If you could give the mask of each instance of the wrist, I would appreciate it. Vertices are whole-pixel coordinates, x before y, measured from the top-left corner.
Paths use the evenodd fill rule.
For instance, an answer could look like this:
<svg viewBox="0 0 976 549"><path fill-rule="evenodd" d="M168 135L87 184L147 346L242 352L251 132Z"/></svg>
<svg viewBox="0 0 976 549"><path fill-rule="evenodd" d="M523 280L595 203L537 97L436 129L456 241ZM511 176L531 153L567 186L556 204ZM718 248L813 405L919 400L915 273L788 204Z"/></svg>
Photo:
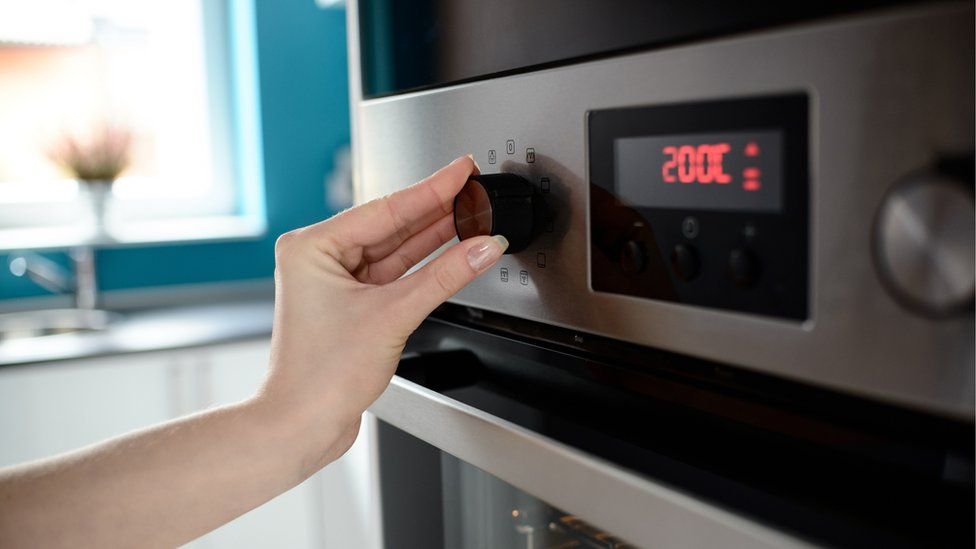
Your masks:
<svg viewBox="0 0 976 549"><path fill-rule="evenodd" d="M346 409L344 400L337 391L315 391L307 386L286 388L279 386L275 379L269 379L258 393L245 402L249 415L269 434L269 438L279 445L278 451L293 457L303 479L340 456L348 446L345 441L351 426L357 424L362 414ZM335 447L346 445L337 455Z"/></svg>

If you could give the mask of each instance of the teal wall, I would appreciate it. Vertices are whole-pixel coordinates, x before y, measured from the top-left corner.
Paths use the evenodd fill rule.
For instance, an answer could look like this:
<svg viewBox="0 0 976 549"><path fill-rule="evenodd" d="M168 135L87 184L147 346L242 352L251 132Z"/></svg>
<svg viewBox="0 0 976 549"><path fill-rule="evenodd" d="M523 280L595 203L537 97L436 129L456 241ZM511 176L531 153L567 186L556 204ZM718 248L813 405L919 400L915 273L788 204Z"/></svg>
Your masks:
<svg viewBox="0 0 976 549"><path fill-rule="evenodd" d="M220 243L171 245L100 250L97 255L100 287L104 291L152 286L230 281L273 276L273 245L278 234L314 222L333 214L335 209L325 204L324 179L332 169L335 150L349 143L345 16L342 9L319 9L313 0L251 0L256 33L265 208L267 212L268 232L264 237L251 240ZM46 294L28 280L12 277L6 268L7 257L0 254L0 297L7 299ZM64 262L63 254L49 254L52 259Z"/></svg>

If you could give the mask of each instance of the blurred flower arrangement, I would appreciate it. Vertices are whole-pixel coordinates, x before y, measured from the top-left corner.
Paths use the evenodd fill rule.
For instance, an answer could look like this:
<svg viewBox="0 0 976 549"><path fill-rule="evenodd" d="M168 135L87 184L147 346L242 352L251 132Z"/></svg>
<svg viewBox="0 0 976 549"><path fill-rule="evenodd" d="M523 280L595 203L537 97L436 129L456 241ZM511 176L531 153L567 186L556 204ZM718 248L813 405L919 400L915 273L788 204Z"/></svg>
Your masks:
<svg viewBox="0 0 976 549"><path fill-rule="evenodd" d="M49 156L54 162L69 172L82 184L101 183L112 184L129 165L132 139L132 134L128 129L118 126L105 125L93 132L86 140L75 135L66 134L51 150Z"/></svg>
<svg viewBox="0 0 976 549"><path fill-rule="evenodd" d="M49 158L73 176L87 195L90 203L96 235L106 234L106 212L112 185L129 165L131 157L132 133L124 127L105 124L84 138L66 133L48 153Z"/></svg>

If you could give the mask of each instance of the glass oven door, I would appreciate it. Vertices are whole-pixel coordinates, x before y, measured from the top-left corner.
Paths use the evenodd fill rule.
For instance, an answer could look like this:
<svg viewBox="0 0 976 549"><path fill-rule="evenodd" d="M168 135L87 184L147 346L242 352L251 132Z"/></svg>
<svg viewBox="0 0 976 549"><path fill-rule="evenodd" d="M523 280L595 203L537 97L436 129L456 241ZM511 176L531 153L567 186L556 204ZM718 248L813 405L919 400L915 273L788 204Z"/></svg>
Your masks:
<svg viewBox="0 0 976 549"><path fill-rule="evenodd" d="M387 423L379 421L377 435L380 449L381 500L384 520L383 538L385 547L440 547L464 549L499 548L541 549L546 548L622 548L637 547L575 515L550 504L478 468L432 446Z"/></svg>

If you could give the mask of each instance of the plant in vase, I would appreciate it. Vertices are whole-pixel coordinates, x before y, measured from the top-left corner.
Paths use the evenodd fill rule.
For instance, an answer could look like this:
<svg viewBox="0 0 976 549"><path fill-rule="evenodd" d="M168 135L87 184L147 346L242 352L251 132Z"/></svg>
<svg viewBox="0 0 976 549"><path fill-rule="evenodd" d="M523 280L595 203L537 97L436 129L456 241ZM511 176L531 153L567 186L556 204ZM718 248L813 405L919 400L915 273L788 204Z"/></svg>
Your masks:
<svg viewBox="0 0 976 549"><path fill-rule="evenodd" d="M130 161L131 133L126 129L119 127L106 125L93 132L86 138L66 134L49 153L51 159L68 172L76 179L88 199L94 222L96 236L106 235L106 214L113 183L128 166Z"/></svg>

